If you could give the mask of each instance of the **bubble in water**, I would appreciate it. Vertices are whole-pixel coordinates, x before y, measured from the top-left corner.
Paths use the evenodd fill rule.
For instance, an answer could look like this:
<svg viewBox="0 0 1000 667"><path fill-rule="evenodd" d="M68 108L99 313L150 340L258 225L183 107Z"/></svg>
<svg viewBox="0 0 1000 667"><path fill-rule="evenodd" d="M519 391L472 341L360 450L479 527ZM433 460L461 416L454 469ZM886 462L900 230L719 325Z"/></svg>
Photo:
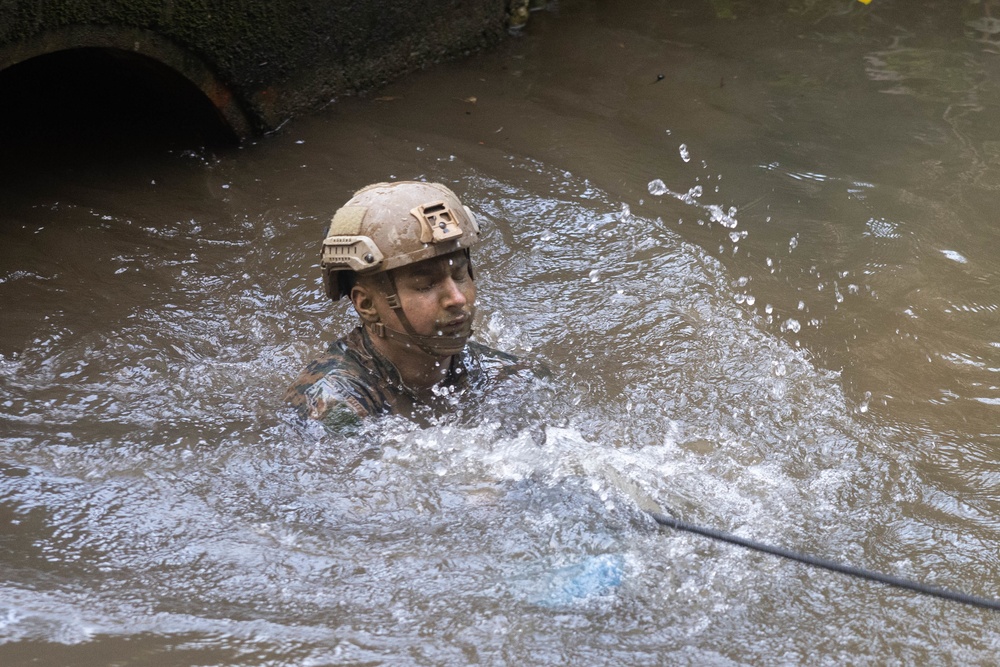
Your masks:
<svg viewBox="0 0 1000 667"><path fill-rule="evenodd" d="M661 179L654 179L648 183L648 189L649 193L655 196L661 196L667 193L668 189L665 184Z"/></svg>
<svg viewBox="0 0 1000 667"><path fill-rule="evenodd" d="M747 295L746 300L746 304L752 307L755 303L755 297L751 295Z"/></svg>
<svg viewBox="0 0 1000 667"><path fill-rule="evenodd" d="M773 313L773 307L770 303L765 306L765 311L768 315Z"/></svg>
<svg viewBox="0 0 1000 667"><path fill-rule="evenodd" d="M627 203L623 203L622 208L619 214L618 218L619 222L627 222L631 217L631 212L630 207Z"/></svg>
<svg viewBox="0 0 1000 667"><path fill-rule="evenodd" d="M794 235L789 241L789 251L790 251L796 248L798 244L798 235Z"/></svg>
<svg viewBox="0 0 1000 667"><path fill-rule="evenodd" d="M730 232L729 237L733 243L735 243L739 241L741 237L740 233L738 232L732 231L734 232Z"/></svg>
<svg viewBox="0 0 1000 667"><path fill-rule="evenodd" d="M691 158L686 144L681 144L679 147L679 152L682 159L685 163L689 162Z"/></svg>
<svg viewBox="0 0 1000 667"><path fill-rule="evenodd" d="M597 283L599 279L600 274L598 269L594 269L589 272L589 279L591 283Z"/></svg>
<svg viewBox="0 0 1000 667"><path fill-rule="evenodd" d="M687 203L693 203L694 200L701 197L703 193L703 189L701 185L695 185L688 191L684 198Z"/></svg>

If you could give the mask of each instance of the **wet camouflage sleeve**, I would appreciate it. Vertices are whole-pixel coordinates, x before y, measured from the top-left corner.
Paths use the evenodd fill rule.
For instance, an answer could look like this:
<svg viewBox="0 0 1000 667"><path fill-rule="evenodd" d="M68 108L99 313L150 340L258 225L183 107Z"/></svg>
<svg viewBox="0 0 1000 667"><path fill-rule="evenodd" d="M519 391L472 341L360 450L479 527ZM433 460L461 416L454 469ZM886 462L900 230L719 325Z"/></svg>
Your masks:
<svg viewBox="0 0 1000 667"><path fill-rule="evenodd" d="M299 412L302 417L317 420L336 430L344 426L355 424L362 418L384 412L384 402L377 391L373 392L370 372L355 357L345 339L334 344L320 357L312 361L288 390L284 400Z"/></svg>

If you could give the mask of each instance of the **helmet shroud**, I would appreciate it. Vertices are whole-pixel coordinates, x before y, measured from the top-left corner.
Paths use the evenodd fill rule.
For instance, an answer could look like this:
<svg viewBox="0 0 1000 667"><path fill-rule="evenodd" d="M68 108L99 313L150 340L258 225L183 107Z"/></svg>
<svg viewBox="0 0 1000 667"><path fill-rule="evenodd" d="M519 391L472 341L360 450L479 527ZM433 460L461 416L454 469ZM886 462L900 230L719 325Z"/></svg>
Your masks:
<svg viewBox="0 0 1000 667"><path fill-rule="evenodd" d="M349 295L350 289L342 289L354 283L355 274L377 273L470 247L480 241L481 230L473 214L450 189L440 184L408 181L370 185L360 190L334 215L322 248L321 265L326 293L334 301Z"/></svg>

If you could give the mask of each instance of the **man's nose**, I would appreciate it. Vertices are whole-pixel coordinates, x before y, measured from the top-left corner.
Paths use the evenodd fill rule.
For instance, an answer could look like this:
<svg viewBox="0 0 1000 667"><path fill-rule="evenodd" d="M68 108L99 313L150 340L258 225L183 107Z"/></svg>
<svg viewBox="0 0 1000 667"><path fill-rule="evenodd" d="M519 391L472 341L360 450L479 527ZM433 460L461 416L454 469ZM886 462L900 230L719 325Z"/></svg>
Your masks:
<svg viewBox="0 0 1000 667"><path fill-rule="evenodd" d="M461 285L452 278L448 276L443 283L444 295L443 293L442 300L444 307L448 308L465 306L468 302L468 298Z"/></svg>

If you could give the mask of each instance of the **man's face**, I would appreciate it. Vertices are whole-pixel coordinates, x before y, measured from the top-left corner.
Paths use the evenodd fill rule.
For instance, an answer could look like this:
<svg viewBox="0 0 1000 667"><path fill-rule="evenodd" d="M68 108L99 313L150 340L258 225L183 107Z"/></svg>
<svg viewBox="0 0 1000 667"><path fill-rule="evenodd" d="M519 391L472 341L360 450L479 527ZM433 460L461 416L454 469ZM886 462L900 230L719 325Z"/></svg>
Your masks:
<svg viewBox="0 0 1000 667"><path fill-rule="evenodd" d="M400 302L406 315L416 334L424 336L455 335L469 327L473 316L476 292L474 282L470 275L468 259L462 250L395 269L393 274ZM395 312L389 308L383 297L378 300L378 307L383 322L392 329L401 330L402 326Z"/></svg>

